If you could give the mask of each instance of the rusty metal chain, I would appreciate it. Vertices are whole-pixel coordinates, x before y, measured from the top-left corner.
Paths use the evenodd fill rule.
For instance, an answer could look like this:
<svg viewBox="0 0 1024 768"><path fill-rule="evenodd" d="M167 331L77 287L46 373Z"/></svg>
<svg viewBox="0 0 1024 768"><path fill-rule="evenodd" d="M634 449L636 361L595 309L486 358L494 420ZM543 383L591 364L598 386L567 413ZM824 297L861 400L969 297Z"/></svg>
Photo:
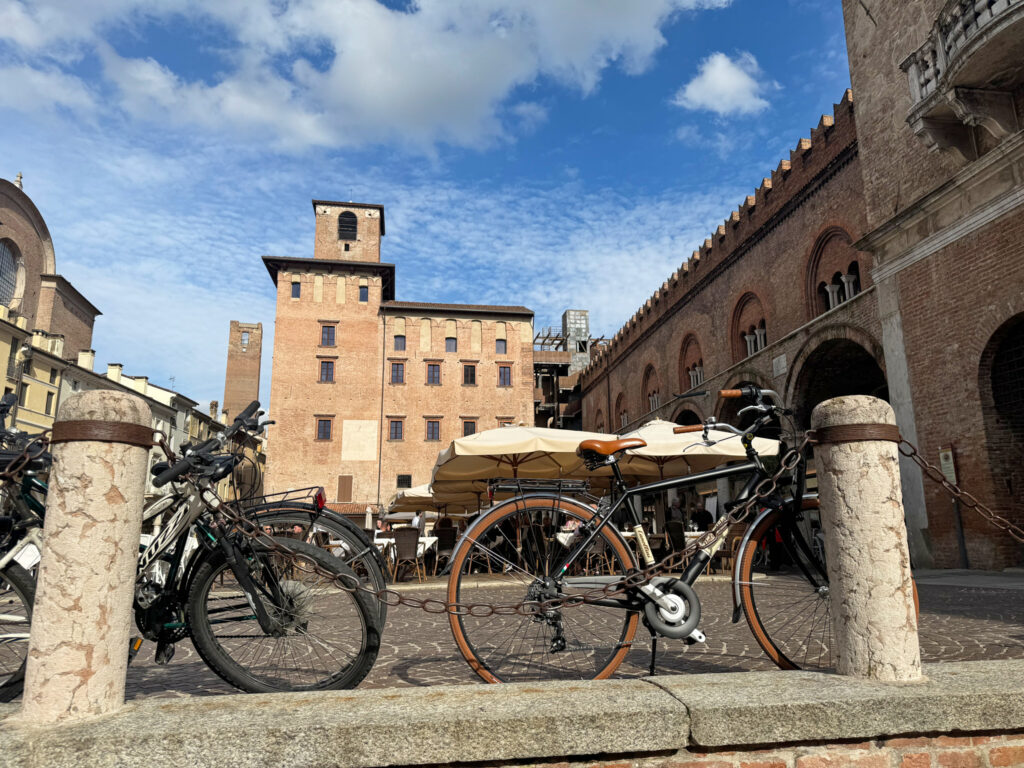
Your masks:
<svg viewBox="0 0 1024 768"><path fill-rule="evenodd" d="M12 483L18 479L18 475L33 461L43 455L49 446L49 429L35 436L26 443L22 453L9 462L0 474L0 485Z"/></svg>
<svg viewBox="0 0 1024 768"><path fill-rule="evenodd" d="M1019 543L1024 543L1024 529L996 513L971 494L948 480L938 467L933 465L921 456L917 448L911 443L901 436L898 447L901 454L909 458L922 469L923 473L931 480L941 486L954 498L962 502L964 506L975 511L996 528L1007 533Z"/></svg>
<svg viewBox="0 0 1024 768"><path fill-rule="evenodd" d="M225 504L219 511L246 537L259 543L261 547L293 560L293 567L323 576L347 592L361 591L391 607L400 605L424 610L429 613L486 617L494 615L516 615L531 616L539 613L593 603L622 595L647 583L657 576L679 569L699 550L706 548L725 535L728 528L747 519L758 504L774 494L782 477L795 469L809 440L805 437L803 441L783 456L776 472L759 483L751 497L722 516L711 529L679 551L670 554L656 564L632 572L601 588L545 600L526 600L516 603L499 604L448 602L432 598L423 599L405 595L393 589L375 590L346 575L339 575L312 563L295 564L297 553L261 529L259 525L245 517L243 513Z"/></svg>

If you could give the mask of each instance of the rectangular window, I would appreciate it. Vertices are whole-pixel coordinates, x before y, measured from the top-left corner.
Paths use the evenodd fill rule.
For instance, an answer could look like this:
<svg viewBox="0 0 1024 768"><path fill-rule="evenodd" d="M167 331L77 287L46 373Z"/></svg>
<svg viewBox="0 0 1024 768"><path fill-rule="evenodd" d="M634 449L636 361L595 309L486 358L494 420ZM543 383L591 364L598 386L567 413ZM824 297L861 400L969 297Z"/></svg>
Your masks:
<svg viewBox="0 0 1024 768"><path fill-rule="evenodd" d="M457 338L453 337L446 337L445 342L445 346L446 352L452 353L453 352L457 352Z"/></svg>
<svg viewBox="0 0 1024 768"><path fill-rule="evenodd" d="M511 420L505 419L498 419L498 427L511 427L513 423Z"/></svg>
<svg viewBox="0 0 1024 768"><path fill-rule="evenodd" d="M472 364L464 364L464 385L476 385L476 366Z"/></svg>
<svg viewBox="0 0 1024 768"><path fill-rule="evenodd" d="M317 419L317 441L326 441L331 439L332 421L331 419Z"/></svg>
<svg viewBox="0 0 1024 768"><path fill-rule="evenodd" d="M412 476L409 474L398 474L396 481L396 487L401 489L404 488L412 488Z"/></svg>
<svg viewBox="0 0 1024 768"><path fill-rule="evenodd" d="M241 333L241 345L243 348L248 346L250 337L250 333L246 331Z"/></svg>
<svg viewBox="0 0 1024 768"><path fill-rule="evenodd" d="M54 397L54 393L48 392L46 395L45 413L49 415L51 414L53 405Z"/></svg>
<svg viewBox="0 0 1024 768"><path fill-rule="evenodd" d="M359 301L364 303L368 301L368 286L359 286Z"/></svg>
<svg viewBox="0 0 1024 768"><path fill-rule="evenodd" d="M476 433L476 421L471 420L467 420L463 422L463 435L466 436L472 435Z"/></svg>
<svg viewBox="0 0 1024 768"><path fill-rule="evenodd" d="M440 421L434 420L428 420L426 423L426 441L440 441Z"/></svg>
<svg viewBox="0 0 1024 768"><path fill-rule="evenodd" d="M507 354L507 339L496 339L496 354Z"/></svg>
<svg viewBox="0 0 1024 768"><path fill-rule="evenodd" d="M427 364L427 384L432 385L440 385L441 381L440 366L439 364Z"/></svg>
<svg viewBox="0 0 1024 768"><path fill-rule="evenodd" d="M336 327L332 325L323 325L321 331L321 346L331 347L335 346L335 337Z"/></svg>
<svg viewBox="0 0 1024 768"><path fill-rule="evenodd" d="M503 387L507 387L511 386L511 366L499 366L498 373L498 386Z"/></svg>
<svg viewBox="0 0 1024 768"><path fill-rule="evenodd" d="M406 351L406 339L405 335L394 335L394 351Z"/></svg>
<svg viewBox="0 0 1024 768"><path fill-rule="evenodd" d="M391 384L404 384L404 363L396 362L391 363Z"/></svg>
<svg viewBox="0 0 1024 768"><path fill-rule="evenodd" d="M389 439L397 441L403 440L403 421L399 420L391 420L389 423Z"/></svg>
<svg viewBox="0 0 1024 768"><path fill-rule="evenodd" d="M49 384L55 384L57 379L57 370L51 367L49 377Z"/></svg>
<svg viewBox="0 0 1024 768"><path fill-rule="evenodd" d="M334 361L322 360L320 363L320 375L319 382L334 382Z"/></svg>
<svg viewBox="0 0 1024 768"><path fill-rule="evenodd" d="M27 384L23 383L19 385L18 403L19 407L24 407L26 402L27 394Z"/></svg>
<svg viewBox="0 0 1024 768"><path fill-rule="evenodd" d="M299 282L296 281L291 283L291 298L300 298L301 286Z"/></svg>

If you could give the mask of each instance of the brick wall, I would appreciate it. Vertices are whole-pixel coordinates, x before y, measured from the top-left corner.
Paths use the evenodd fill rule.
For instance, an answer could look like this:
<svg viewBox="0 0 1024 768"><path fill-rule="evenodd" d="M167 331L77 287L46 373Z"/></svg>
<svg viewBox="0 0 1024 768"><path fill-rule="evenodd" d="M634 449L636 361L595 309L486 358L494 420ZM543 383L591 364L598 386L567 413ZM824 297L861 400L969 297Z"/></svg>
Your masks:
<svg viewBox="0 0 1024 768"><path fill-rule="evenodd" d="M1014 212L901 271L898 276L901 308L920 449L931 462L938 463L938 448L953 444L961 485L1021 523L1024 519L1021 501L1024 478L1019 474L1020 448L991 439L992 418L987 419L982 405L986 398L991 402L991 373L984 368L985 352L997 331L1011 318L1024 315L1024 216ZM998 568L1019 563L1020 547L975 514L965 510L962 515L971 567ZM929 483L925 487L932 544L938 565L953 567L958 561L951 500L940 488Z"/></svg>
<svg viewBox="0 0 1024 768"><path fill-rule="evenodd" d="M462 316L456 304L446 313L429 316L401 315L405 321L406 351L393 350L395 316L387 316L384 404L384 448L382 452L382 498L386 500L396 489L396 479L399 474L410 474L412 486L427 483L439 451L464 433L464 422L472 421L477 432L498 427L501 422L533 424L533 382L532 327L527 318ZM391 362L399 362L405 365L404 384L391 384L390 375ZM445 352L448 324L453 321L456 326L457 352ZM500 322L505 325L506 353L496 353L496 330ZM440 385L427 384L427 364L440 365ZM427 420L440 422L439 440L427 440L426 425ZM392 420L403 421L402 440L391 440L389 425ZM511 386L499 386L499 366L510 366ZM465 385L464 367L475 366L475 384ZM423 342L424 321L429 324L430 339Z"/></svg>
<svg viewBox="0 0 1024 768"><path fill-rule="evenodd" d="M906 75L898 68L901 62L923 44L946 0L919 0L915 2L871 3L868 12L859 0L842 0L852 86L857 99L857 134L865 164L865 201L869 226L872 230L943 182L965 163L945 153L931 152L910 130L905 121L911 106L911 95Z"/></svg>
<svg viewBox="0 0 1024 768"><path fill-rule="evenodd" d="M230 420L239 413L254 400L259 399L259 392L262 346L262 323L242 323L238 321L230 321L228 347L223 407Z"/></svg>
<svg viewBox="0 0 1024 768"><path fill-rule="evenodd" d="M24 286L20 298L11 305L11 309L28 319L28 329L34 328L39 299L41 274L56 272L53 246L44 221L32 202L22 191L8 181L0 179L0 240L6 240L13 244L16 257L20 256L24 269Z"/></svg>
<svg viewBox="0 0 1024 768"><path fill-rule="evenodd" d="M354 206L341 203L314 201L315 219L314 258L321 259L376 262L380 262L380 244L383 210L377 207ZM345 212L353 214L356 230L355 239L339 239L339 216Z"/></svg>
<svg viewBox="0 0 1024 768"><path fill-rule="evenodd" d="M1024 765L1024 733L1013 732L1000 734L953 736L945 735L913 736L858 742L811 743L761 749L752 749L748 747L724 748L706 752L694 748L660 756L635 758L623 757L565 761L530 762L534 766L548 768L1005 768ZM483 768L511 763L478 764Z"/></svg>

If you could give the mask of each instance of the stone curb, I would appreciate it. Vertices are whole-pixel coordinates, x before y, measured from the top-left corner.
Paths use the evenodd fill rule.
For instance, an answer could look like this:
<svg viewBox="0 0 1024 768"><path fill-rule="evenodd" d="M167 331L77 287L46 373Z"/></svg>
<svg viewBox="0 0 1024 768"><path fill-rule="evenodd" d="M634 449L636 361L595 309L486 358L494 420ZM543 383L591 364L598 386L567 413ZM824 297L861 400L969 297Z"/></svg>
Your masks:
<svg viewBox="0 0 1024 768"><path fill-rule="evenodd" d="M622 680L483 686L451 686L294 694L153 699L131 703L115 715L42 729L9 719L0 724L0 767L102 766L201 765L213 768L260 764L279 766L379 766L559 758L583 756L666 753L697 745L705 747L871 739L911 734L1018 730L1024 727L1024 661L985 661L925 666L926 681L918 683L881 683L807 672L726 673Z"/></svg>
<svg viewBox="0 0 1024 768"><path fill-rule="evenodd" d="M691 743L705 747L844 740L864 740L913 733L933 733L998 731L1024 728L1024 659L925 665L923 682L884 682L806 672L756 672L656 677L650 680L688 707Z"/></svg>

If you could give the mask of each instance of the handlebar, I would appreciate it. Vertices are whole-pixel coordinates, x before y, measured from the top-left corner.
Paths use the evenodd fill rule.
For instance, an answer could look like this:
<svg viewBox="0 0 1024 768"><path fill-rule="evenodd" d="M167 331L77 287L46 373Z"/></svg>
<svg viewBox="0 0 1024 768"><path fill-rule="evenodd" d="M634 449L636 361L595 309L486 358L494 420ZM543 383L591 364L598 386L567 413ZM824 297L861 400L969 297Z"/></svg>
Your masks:
<svg viewBox="0 0 1024 768"><path fill-rule="evenodd" d="M743 396L743 391L740 389L728 389L724 390L719 390L719 397L724 398L739 398Z"/></svg>
<svg viewBox="0 0 1024 768"><path fill-rule="evenodd" d="M699 424L697 425L690 425L680 426L674 427L673 432L675 434L679 434L696 432L700 432L704 430L704 426Z"/></svg>
<svg viewBox="0 0 1024 768"><path fill-rule="evenodd" d="M193 462L190 456L182 459L170 467L159 474L153 481L154 487L160 487L177 478L192 468Z"/></svg>

